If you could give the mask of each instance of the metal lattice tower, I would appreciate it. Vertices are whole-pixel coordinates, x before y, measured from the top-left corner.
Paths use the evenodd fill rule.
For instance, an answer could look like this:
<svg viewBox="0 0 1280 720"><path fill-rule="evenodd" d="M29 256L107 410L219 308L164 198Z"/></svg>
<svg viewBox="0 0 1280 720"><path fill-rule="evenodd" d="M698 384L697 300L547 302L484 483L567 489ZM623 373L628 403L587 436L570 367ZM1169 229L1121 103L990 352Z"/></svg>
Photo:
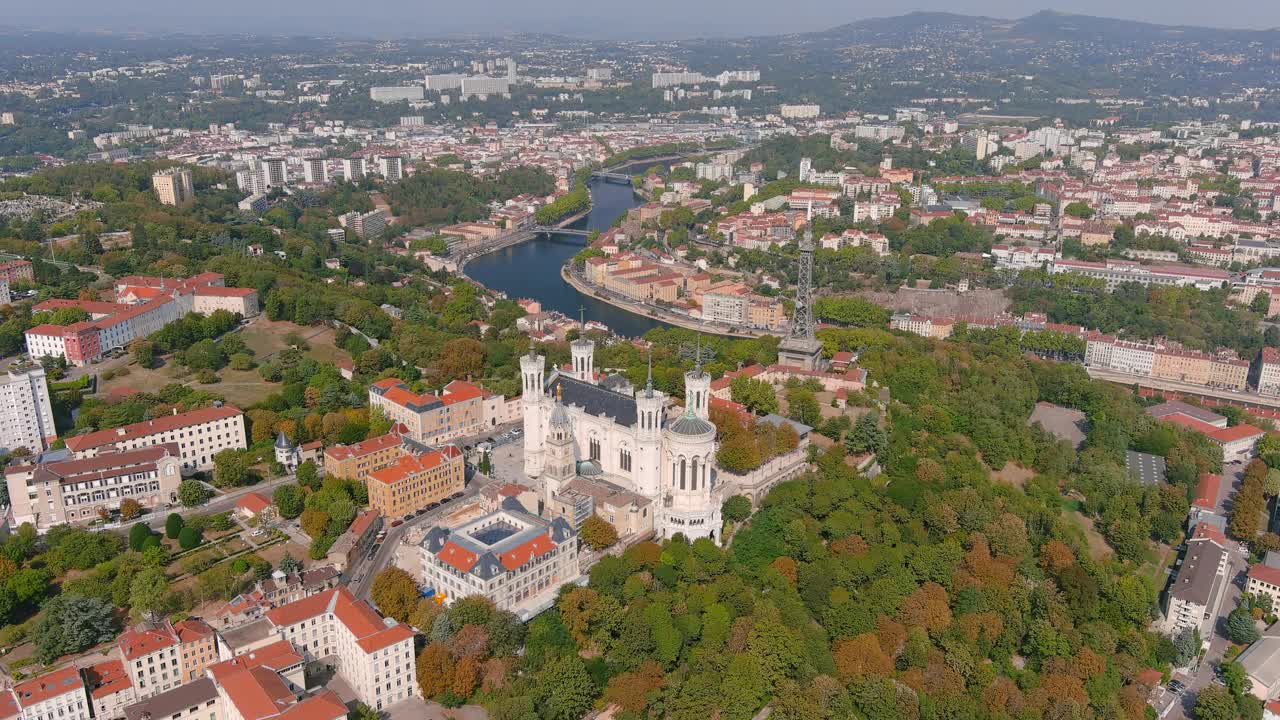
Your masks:
<svg viewBox="0 0 1280 720"><path fill-rule="evenodd" d="M813 312L813 297L812 278L814 249L811 224L806 229L802 240L799 245L800 252L795 310L788 338L807 340L815 340L815 326Z"/></svg>

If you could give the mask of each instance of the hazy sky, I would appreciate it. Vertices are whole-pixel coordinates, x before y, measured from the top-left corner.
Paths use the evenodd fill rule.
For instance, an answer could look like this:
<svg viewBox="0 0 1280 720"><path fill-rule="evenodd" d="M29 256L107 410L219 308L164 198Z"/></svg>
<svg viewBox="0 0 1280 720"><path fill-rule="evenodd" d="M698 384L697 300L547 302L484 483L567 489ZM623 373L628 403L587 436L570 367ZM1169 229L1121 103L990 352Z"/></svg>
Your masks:
<svg viewBox="0 0 1280 720"><path fill-rule="evenodd" d="M901 14L915 10L945 11L1019 18L1044 7L1069 12L1158 22L1258 29L1280 27L1280 1L1261 0L1060 0L1060 4L1039 7L1017 0L909 0L902 4L853 0L541 0L482 0L471 2L442 2L438 0L214 0L210 2L174 2L170 0L0 0L0 25L54 29L170 30L215 32L260 31L279 33L339 32L381 36L435 36L468 33L486 34L513 31L554 32L586 37L675 37L771 34L827 28L862 18Z"/></svg>

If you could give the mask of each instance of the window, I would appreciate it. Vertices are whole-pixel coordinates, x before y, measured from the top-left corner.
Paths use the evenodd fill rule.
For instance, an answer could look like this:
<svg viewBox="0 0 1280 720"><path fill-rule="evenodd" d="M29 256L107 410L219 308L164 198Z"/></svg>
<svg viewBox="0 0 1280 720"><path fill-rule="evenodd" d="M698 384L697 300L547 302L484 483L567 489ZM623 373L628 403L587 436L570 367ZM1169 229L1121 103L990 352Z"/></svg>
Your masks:
<svg viewBox="0 0 1280 720"><path fill-rule="evenodd" d="M589 458L594 461L599 461L601 457L601 446L599 440L593 437L589 442Z"/></svg>
<svg viewBox="0 0 1280 720"><path fill-rule="evenodd" d="M619 450L619 465L622 470L627 472L631 471L631 456L630 451L626 449Z"/></svg>

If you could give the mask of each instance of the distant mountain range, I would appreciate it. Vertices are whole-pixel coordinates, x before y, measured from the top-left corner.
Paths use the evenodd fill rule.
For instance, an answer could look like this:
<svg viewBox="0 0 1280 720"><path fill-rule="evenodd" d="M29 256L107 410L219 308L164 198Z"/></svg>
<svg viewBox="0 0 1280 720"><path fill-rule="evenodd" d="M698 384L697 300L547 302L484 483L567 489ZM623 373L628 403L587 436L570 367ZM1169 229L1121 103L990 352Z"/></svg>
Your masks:
<svg viewBox="0 0 1280 720"><path fill-rule="evenodd" d="M1102 43L1131 42L1148 42L1160 40L1196 40L1245 42L1280 39L1280 29L1274 28L1259 30L1164 25L1130 20L1072 14L1047 10L1014 20L940 12L915 12L893 17L864 19L819 32L798 34L791 37L852 41L906 42L923 32L962 33L979 33L994 41L1011 42L1041 42L1054 40L1093 41Z"/></svg>

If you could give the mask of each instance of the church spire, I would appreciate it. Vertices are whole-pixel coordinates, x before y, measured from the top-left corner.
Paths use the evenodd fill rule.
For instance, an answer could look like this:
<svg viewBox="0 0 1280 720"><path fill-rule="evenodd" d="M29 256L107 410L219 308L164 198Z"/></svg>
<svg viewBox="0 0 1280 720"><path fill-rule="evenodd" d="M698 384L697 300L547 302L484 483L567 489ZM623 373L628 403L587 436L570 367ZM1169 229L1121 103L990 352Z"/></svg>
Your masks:
<svg viewBox="0 0 1280 720"><path fill-rule="evenodd" d="M695 358L695 372L700 374L702 369L701 362L701 344L700 346L701 337L700 332L697 336Z"/></svg>
<svg viewBox="0 0 1280 720"><path fill-rule="evenodd" d="M652 349L650 348L648 352L648 365L646 387L645 389L646 397L653 398L653 387L652 364Z"/></svg>

